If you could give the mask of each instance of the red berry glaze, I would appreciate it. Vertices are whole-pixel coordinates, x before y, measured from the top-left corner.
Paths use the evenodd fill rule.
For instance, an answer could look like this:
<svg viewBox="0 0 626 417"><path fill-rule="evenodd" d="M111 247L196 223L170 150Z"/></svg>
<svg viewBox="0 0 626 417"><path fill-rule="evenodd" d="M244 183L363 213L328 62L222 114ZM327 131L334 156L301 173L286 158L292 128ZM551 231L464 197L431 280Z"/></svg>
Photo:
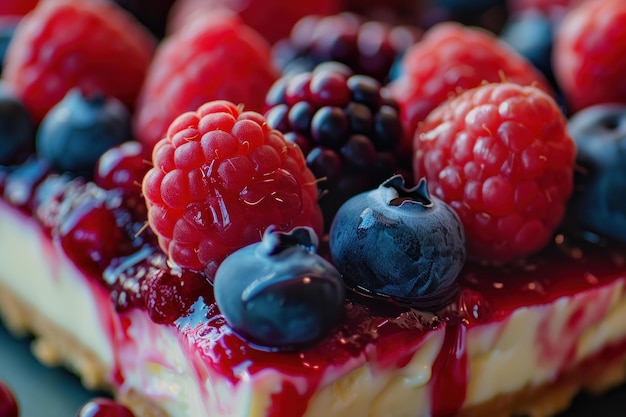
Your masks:
<svg viewBox="0 0 626 417"><path fill-rule="evenodd" d="M626 103L626 35L626 2L619 0L608 0L604 1L588 1L566 15L556 31L553 55L553 63L555 76L565 96L571 111L575 112L591 105L612 102Z"/></svg>
<svg viewBox="0 0 626 417"><path fill-rule="evenodd" d="M279 75L271 63L270 47L260 35L248 27L233 13L208 13L161 43L157 51L138 101L135 122L136 137L150 149L156 142L164 137L170 124L179 114L194 110L207 101L222 99L243 104L248 110L263 111L265 94Z"/></svg>
<svg viewBox="0 0 626 417"><path fill-rule="evenodd" d="M413 134L419 122L425 119L429 112L441 103L459 92L478 86L485 82L509 81L523 85L535 85L546 91L551 91L546 80L527 60L485 31L476 28L466 27L454 23L446 22L437 25L425 33L423 40L408 49L402 62L400 77L390 85L392 96L400 103L401 115L405 128L407 142L405 147L408 151Z"/></svg>
<svg viewBox="0 0 626 417"><path fill-rule="evenodd" d="M19 417L19 409L17 401L14 394L6 384L0 381L0 417Z"/></svg>
<svg viewBox="0 0 626 417"><path fill-rule="evenodd" d="M111 399L105 398L95 398L84 404L77 413L77 417L135 417L133 413L125 406Z"/></svg>
<svg viewBox="0 0 626 417"><path fill-rule="evenodd" d="M416 178L426 177L432 193L452 206L460 216L465 228L469 256L477 259L496 262L504 262L519 258L543 248L548 242L563 216L566 203L573 189L573 169L576 151L574 142L567 132L565 119L554 100L538 88L510 83L492 83L469 90L434 110L417 130L414 145L415 149L414 168Z"/></svg>
<svg viewBox="0 0 626 417"><path fill-rule="evenodd" d="M148 218L151 227L159 237L159 244L175 264L194 270L203 271L211 278L220 262L230 253L237 249L260 240L265 229L271 225L276 225L278 230L285 231L297 226L311 226L321 237L322 227L322 216L318 205L316 181L297 145L286 141L281 133L268 127L263 116L255 112L245 111L228 101L214 101L205 104L195 112L188 112L181 115L171 124L166 137L155 145L152 158L154 166L144 178L143 191L149 210Z"/></svg>
<svg viewBox="0 0 626 417"><path fill-rule="evenodd" d="M80 87L87 97L99 92L118 98L131 109L143 80L155 46L154 39L138 22L112 2L88 0L60 0L56 1L44 1L22 20L7 51L3 78L24 102L35 121L40 121L50 108L63 98L72 87Z"/></svg>

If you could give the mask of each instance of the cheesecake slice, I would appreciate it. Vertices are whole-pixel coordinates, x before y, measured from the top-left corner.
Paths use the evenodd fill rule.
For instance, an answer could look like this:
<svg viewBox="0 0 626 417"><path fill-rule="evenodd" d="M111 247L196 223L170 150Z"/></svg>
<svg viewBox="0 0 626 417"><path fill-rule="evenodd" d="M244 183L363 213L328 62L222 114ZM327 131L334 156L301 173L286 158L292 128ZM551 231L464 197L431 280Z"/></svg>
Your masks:
<svg viewBox="0 0 626 417"><path fill-rule="evenodd" d="M317 416L448 416L517 415L548 416L566 408L574 395L584 388L600 392L623 381L626 373L626 263L622 246L571 241L561 235L544 250L515 267L489 267L467 264L461 273L452 299L437 312L425 312L361 295L347 298L344 320L317 345L288 352L267 350L249 343L231 329L215 303L210 285L193 287L189 292L169 292L165 296L175 302L156 305L142 295L155 282L194 282L203 276L171 267L153 235L145 234L141 245L109 263L100 276L74 260L56 231L47 224L53 204L61 205L72 193L93 194L101 191L110 205L116 194L99 189L92 183L77 184L38 167L38 162L29 162L31 170L3 170L0 205L0 311L8 327L17 333L35 334L34 354L44 363L66 365L79 374L86 386L109 389L140 416L236 416L240 417Z"/></svg>

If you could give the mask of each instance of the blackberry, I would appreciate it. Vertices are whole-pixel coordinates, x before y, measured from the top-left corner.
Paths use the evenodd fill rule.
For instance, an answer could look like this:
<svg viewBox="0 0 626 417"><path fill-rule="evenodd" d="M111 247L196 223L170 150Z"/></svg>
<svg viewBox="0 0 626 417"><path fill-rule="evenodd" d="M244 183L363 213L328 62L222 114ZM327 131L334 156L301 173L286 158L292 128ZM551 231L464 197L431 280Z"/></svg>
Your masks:
<svg viewBox="0 0 626 417"><path fill-rule="evenodd" d="M395 173L402 172L396 152L403 133L396 102L389 98L384 87L372 77L356 74L345 65L335 62L319 64L313 71L280 78L269 91L266 100L268 108L266 115L270 127L280 130L288 140L295 142L303 150L309 168L319 180L320 202L327 229L340 205L353 195L374 188Z"/></svg>
<svg viewBox="0 0 626 417"><path fill-rule="evenodd" d="M420 38L421 32L417 27L399 25L393 26L384 22L365 19L353 13L345 12L334 15L326 16L308 16L301 19L294 25L290 37L276 43L273 49L274 59L285 75L312 70L317 64L328 61L335 61L343 63L352 69L355 73L368 75L383 83L387 82L390 71L397 57Z"/></svg>

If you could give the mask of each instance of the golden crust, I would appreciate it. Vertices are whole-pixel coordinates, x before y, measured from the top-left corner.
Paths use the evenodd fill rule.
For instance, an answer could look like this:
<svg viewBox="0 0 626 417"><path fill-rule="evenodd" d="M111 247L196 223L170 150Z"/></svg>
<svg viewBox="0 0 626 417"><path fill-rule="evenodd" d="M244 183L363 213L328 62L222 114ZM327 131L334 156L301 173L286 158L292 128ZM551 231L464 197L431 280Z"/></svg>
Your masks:
<svg viewBox="0 0 626 417"><path fill-rule="evenodd" d="M0 317L10 332L17 336L22 336L31 334L34 336L31 348L34 355L40 362L47 366L62 366L79 376L83 385L90 390L104 390L115 394L117 400L132 409L135 415L145 417L168 417L168 414L146 397L135 391L114 392L113 387L108 381L109 369L99 360L95 354L83 346L81 342L54 325L35 309L24 302L11 295L10 291L0 284Z"/></svg>

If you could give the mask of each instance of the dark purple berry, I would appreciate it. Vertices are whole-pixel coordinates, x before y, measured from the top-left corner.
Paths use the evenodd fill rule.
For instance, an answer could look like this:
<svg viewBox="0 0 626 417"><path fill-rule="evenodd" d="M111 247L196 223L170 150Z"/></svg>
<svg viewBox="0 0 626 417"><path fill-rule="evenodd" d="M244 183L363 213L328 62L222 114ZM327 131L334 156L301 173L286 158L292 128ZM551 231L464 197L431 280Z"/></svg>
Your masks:
<svg viewBox="0 0 626 417"><path fill-rule="evenodd" d="M572 224L602 236L626 242L626 181L626 105L619 104L594 105L577 113L569 120L568 129L577 145L578 152L577 164L580 168L575 174L575 190L568 208L568 217L572 220Z"/></svg>
<svg viewBox="0 0 626 417"><path fill-rule="evenodd" d="M15 396L9 387L4 383L0 380L0 417L19 417L19 409L17 401Z"/></svg>
<svg viewBox="0 0 626 417"><path fill-rule="evenodd" d="M130 113L118 100L97 95L92 97L84 97L80 90L74 88L45 116L37 133L36 143L38 156L48 160L57 170L72 172L85 177L91 178L97 161L104 152L113 147L131 139L131 124Z"/></svg>
<svg viewBox="0 0 626 417"><path fill-rule="evenodd" d="M341 273L347 285L355 290L393 298L403 302L418 305L423 298L433 297L452 285L464 264L466 258L464 231L459 218L454 211L442 201L429 195L424 179L415 188L405 189L403 177L397 175L384 182L377 189L357 195L349 200L339 209L330 230L330 248L333 262Z"/></svg>
<svg viewBox="0 0 626 417"><path fill-rule="evenodd" d="M120 403L108 398L96 398L89 401L82 406L77 413L77 417L134 417L134 414L126 407Z"/></svg>
<svg viewBox="0 0 626 417"><path fill-rule="evenodd" d="M308 132L311 128L312 119L315 113L315 109L312 105L305 101L301 101L294 104L289 110L287 116L288 126L287 124L287 129L297 132ZM275 128L281 130L277 125Z"/></svg>
<svg viewBox="0 0 626 417"><path fill-rule="evenodd" d="M346 65L331 61L318 65L311 73L303 73L296 76L285 76L277 81L267 97L268 110L266 116L268 125L283 132L287 139L299 145L305 156L309 167L319 180L320 202L328 228L338 207L350 197L366 190L376 188L382 181L399 172L409 172L409 158L398 159L406 162L405 169L396 162L396 153L403 134L397 105L378 81L366 75L354 75ZM383 164L380 156L385 153ZM340 181L351 186L339 185Z"/></svg>
<svg viewBox="0 0 626 417"><path fill-rule="evenodd" d="M271 349L287 350L311 345L327 335L337 324L343 314L344 298L344 286L338 271L327 261L315 253L318 242L314 232L308 228L297 228L288 233L280 233L268 227L261 242L242 248L226 258L217 270L214 281L215 299L220 310L231 327L239 334L253 343Z"/></svg>
<svg viewBox="0 0 626 417"><path fill-rule="evenodd" d="M311 136L314 142L330 148L336 149L344 143L347 138L349 130L349 124L348 119L343 109L338 107L324 106L315 113L311 122Z"/></svg>
<svg viewBox="0 0 626 417"><path fill-rule="evenodd" d="M283 68L284 74L293 74L297 71L309 71L317 64L329 61L336 61L344 64L356 73L368 75L382 82L386 82L395 58L419 39L420 32L417 28L406 26L395 27L383 22L367 20L353 13L346 12L335 15L322 17L316 16L306 16L294 25L290 38L277 43L274 48L273 54L279 67Z"/></svg>

